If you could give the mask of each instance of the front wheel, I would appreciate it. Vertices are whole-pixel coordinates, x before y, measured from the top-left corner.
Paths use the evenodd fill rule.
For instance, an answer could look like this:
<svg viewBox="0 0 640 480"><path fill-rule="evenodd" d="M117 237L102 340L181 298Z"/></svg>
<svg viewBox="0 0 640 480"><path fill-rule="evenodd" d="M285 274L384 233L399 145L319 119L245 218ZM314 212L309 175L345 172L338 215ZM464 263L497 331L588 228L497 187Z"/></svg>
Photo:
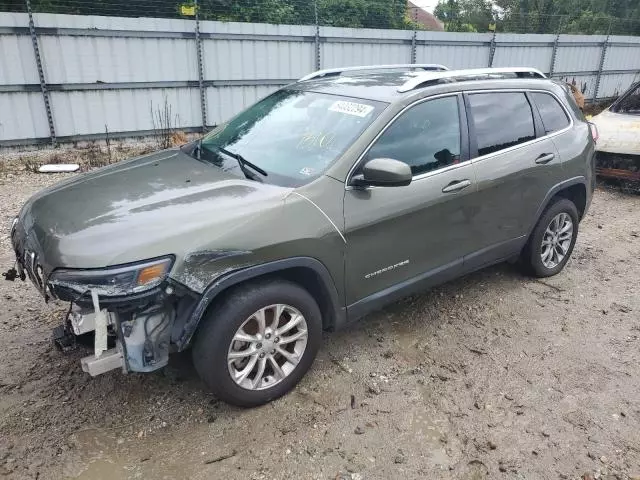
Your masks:
<svg viewBox="0 0 640 480"><path fill-rule="evenodd" d="M567 199L560 199L547 208L536 225L527 244L522 253L521 259L526 269L536 277L546 277L555 275L561 271L571 256L577 238L579 221L575 204Z"/></svg>
<svg viewBox="0 0 640 480"><path fill-rule="evenodd" d="M246 285L233 291L215 308L210 311L197 333L193 349L194 365L202 379L218 398L235 405L247 407L261 405L281 396L293 388L311 366L321 343L322 319L317 303L307 291L294 283L279 280Z"/></svg>

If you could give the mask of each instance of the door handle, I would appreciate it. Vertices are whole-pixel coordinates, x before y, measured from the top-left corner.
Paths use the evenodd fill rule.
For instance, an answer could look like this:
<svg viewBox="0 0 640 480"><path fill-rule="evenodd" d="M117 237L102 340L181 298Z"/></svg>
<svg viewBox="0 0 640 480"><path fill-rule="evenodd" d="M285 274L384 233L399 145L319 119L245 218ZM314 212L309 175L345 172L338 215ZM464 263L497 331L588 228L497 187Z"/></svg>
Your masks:
<svg viewBox="0 0 640 480"><path fill-rule="evenodd" d="M467 179L463 180L457 181L452 182L443 188L441 192L446 193L456 192L461 190L471 185L471 181Z"/></svg>
<svg viewBox="0 0 640 480"><path fill-rule="evenodd" d="M536 164L545 164L551 161L555 158L555 154L551 153L547 154L543 154L538 157L535 161Z"/></svg>

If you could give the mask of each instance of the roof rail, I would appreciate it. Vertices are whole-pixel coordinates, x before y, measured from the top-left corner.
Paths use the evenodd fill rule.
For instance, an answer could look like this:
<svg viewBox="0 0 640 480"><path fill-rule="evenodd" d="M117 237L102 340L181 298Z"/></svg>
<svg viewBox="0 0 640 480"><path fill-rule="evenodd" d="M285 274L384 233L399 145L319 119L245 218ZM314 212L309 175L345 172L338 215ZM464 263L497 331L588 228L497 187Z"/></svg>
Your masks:
<svg viewBox="0 0 640 480"><path fill-rule="evenodd" d="M500 68L489 68L457 70L424 72L410 79L397 89L400 92L406 92L415 89L425 82L450 79L453 80L470 80L464 77L480 77L484 76L491 77L495 76L503 78L507 74L514 74L518 77L548 78L539 70L534 68L524 67L502 67Z"/></svg>
<svg viewBox="0 0 640 480"><path fill-rule="evenodd" d="M330 76L338 76L344 72L375 70L400 69L412 69L410 68L421 69L427 71L446 71L449 69L443 65L435 64L391 64L387 65L378 65L356 66L319 70L302 77L298 81L303 81Z"/></svg>

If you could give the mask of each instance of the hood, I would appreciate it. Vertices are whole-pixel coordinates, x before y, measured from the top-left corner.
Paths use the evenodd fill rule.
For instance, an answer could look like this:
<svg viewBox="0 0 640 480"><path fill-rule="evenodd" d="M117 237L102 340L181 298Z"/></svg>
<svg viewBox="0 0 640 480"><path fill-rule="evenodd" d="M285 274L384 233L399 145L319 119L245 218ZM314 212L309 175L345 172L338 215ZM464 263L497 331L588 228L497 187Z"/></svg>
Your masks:
<svg viewBox="0 0 640 480"><path fill-rule="evenodd" d="M604 112L592 118L592 122L597 126L599 135L596 147L598 151L622 154L640 155L640 115L635 115L614 113L609 110L605 110Z"/></svg>
<svg viewBox="0 0 640 480"><path fill-rule="evenodd" d="M236 218L249 219L271 204L282 204L282 198L290 189L264 184L231 174L214 165L197 160L179 150L168 150L109 166L71 179L38 193L27 202L20 215L17 233L20 237L16 243L28 244L30 249L37 252L46 274L57 267L96 268L141 260L169 254L180 254L203 231L218 223L228 223Z"/></svg>

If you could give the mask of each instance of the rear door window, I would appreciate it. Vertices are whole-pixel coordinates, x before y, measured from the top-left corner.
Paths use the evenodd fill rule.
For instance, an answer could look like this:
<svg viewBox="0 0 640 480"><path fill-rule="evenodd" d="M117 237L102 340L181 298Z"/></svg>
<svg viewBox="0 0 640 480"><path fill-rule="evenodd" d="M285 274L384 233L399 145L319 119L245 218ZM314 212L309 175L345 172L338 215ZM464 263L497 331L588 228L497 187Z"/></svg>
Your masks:
<svg viewBox="0 0 640 480"><path fill-rule="evenodd" d="M533 117L531 107L524 93L520 92L501 92L499 93L491 93L469 94L469 102L474 123L479 157L489 154L536 139Z"/></svg>
<svg viewBox="0 0 640 480"><path fill-rule="evenodd" d="M547 134L561 130L569 125L570 123L565 111L555 98L551 94L535 92L530 94L537 107L542 119L546 134Z"/></svg>

